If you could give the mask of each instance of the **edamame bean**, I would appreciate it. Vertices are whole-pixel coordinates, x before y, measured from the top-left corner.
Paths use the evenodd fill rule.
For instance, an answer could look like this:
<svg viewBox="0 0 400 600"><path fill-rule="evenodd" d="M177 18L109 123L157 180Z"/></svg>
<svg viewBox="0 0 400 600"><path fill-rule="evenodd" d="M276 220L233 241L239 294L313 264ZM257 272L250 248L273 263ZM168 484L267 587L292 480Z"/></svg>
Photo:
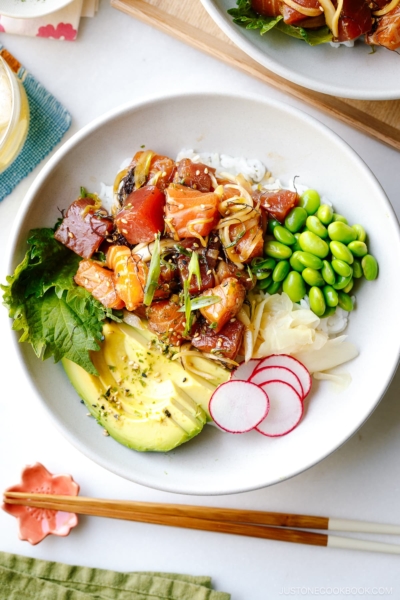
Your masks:
<svg viewBox="0 0 400 600"><path fill-rule="evenodd" d="M284 280L286 278L290 271L290 263L285 260L281 260L283 261L279 261L274 270L272 274L272 278L274 282L280 282Z"/></svg>
<svg viewBox="0 0 400 600"><path fill-rule="evenodd" d="M334 271L329 261L325 260L323 262L323 266L321 272L322 275L325 281L328 285L332 285L334 284L336 280L336 276Z"/></svg>
<svg viewBox="0 0 400 600"><path fill-rule="evenodd" d="M333 259L331 264L333 268L337 274L343 277L347 277L352 276L353 272L353 271L349 264L341 260L335 259Z"/></svg>
<svg viewBox="0 0 400 600"><path fill-rule="evenodd" d="M347 244L357 239L357 234L355 230L351 227L344 223L340 221L336 221L331 223L328 227L328 234L331 240L341 242Z"/></svg>
<svg viewBox="0 0 400 600"><path fill-rule="evenodd" d="M295 240L296 240L294 245L292 246L292 250L293 252L297 251L301 251L301 247L299 243L299 241L300 233L296 233L294 234Z"/></svg>
<svg viewBox="0 0 400 600"><path fill-rule="evenodd" d="M305 266L303 263L299 261L299 257L300 253L299 251L295 251L291 256L289 261L292 268L296 271L301 272L304 270Z"/></svg>
<svg viewBox="0 0 400 600"><path fill-rule="evenodd" d="M366 234L365 230L362 225L358 224L356 224L351 227L356 231L356 232L358 241L365 242L366 238Z"/></svg>
<svg viewBox="0 0 400 600"><path fill-rule="evenodd" d="M257 282L257 288L261 290L266 290L271 284L273 282L272 278L272 274L271 274L266 278Z"/></svg>
<svg viewBox="0 0 400 600"><path fill-rule="evenodd" d="M323 292L326 304L329 307L336 307L338 304L338 294L336 290L331 286L327 285L325 285L322 290Z"/></svg>
<svg viewBox="0 0 400 600"><path fill-rule="evenodd" d="M271 276L271 271L269 270L264 270L260 271L257 271L254 273L257 279L260 280L266 279L270 274Z"/></svg>
<svg viewBox="0 0 400 600"><path fill-rule="evenodd" d="M332 253L336 258L349 264L352 264L354 260L353 254L349 250L346 245L341 242L337 241L332 241L329 245Z"/></svg>
<svg viewBox="0 0 400 600"><path fill-rule="evenodd" d="M290 246L294 244L296 240L293 234L284 227L280 225L276 225L274 229L273 234L276 239L281 243Z"/></svg>
<svg viewBox="0 0 400 600"><path fill-rule="evenodd" d="M301 196L299 202L299 206L305 209L308 215L312 215L316 213L320 205L320 196L316 190L309 189L304 192Z"/></svg>
<svg viewBox="0 0 400 600"><path fill-rule="evenodd" d="M358 257L362 257L366 255L368 253L368 249L365 243L357 240L352 242L348 245L348 248L354 256Z"/></svg>
<svg viewBox="0 0 400 600"><path fill-rule="evenodd" d="M273 234L273 231L274 229L277 225L281 225L281 223L275 219L269 219L267 227L267 231L269 234Z"/></svg>
<svg viewBox="0 0 400 600"><path fill-rule="evenodd" d="M343 287L343 292L345 292L347 294L351 291L354 285L354 279L352 278L349 283L344 289Z"/></svg>
<svg viewBox="0 0 400 600"><path fill-rule="evenodd" d="M325 238L328 237L328 233L327 229L315 215L312 215L307 218L306 225L308 230L314 233L321 238Z"/></svg>
<svg viewBox="0 0 400 600"><path fill-rule="evenodd" d="M313 254L312 254L308 252L301 251L298 255L298 260L306 267L312 268L313 269L318 270L322 269L323 265L323 264L322 260Z"/></svg>
<svg viewBox="0 0 400 600"><path fill-rule="evenodd" d="M353 277L357 279L361 278L363 276L363 272L362 268L361 263L359 260L355 259L352 266L353 268Z"/></svg>
<svg viewBox="0 0 400 600"><path fill-rule="evenodd" d="M267 289L266 291L270 294L272 295L278 293L281 287L281 282L273 282Z"/></svg>
<svg viewBox="0 0 400 600"><path fill-rule="evenodd" d="M278 241L272 240L268 240L264 246L264 252L266 255L276 259L288 259L292 255L292 251L289 246L285 245Z"/></svg>
<svg viewBox="0 0 400 600"><path fill-rule="evenodd" d="M265 270L272 270L276 267L276 263L275 259L271 258L266 258L258 257L254 259L253 259L251 263L251 266L253 271Z"/></svg>
<svg viewBox="0 0 400 600"><path fill-rule="evenodd" d="M322 318L327 318L333 315L336 311L336 307L331 307L327 306L327 307L324 314L323 313Z"/></svg>
<svg viewBox="0 0 400 600"><path fill-rule="evenodd" d="M339 276L338 277L333 285L334 289L338 290L342 290L348 286L352 278L352 276L347 277Z"/></svg>
<svg viewBox="0 0 400 600"><path fill-rule="evenodd" d="M344 224L348 224L348 222L346 218L342 215L337 213L333 213L333 221L335 222L340 221L338 222L343 222Z"/></svg>
<svg viewBox="0 0 400 600"><path fill-rule="evenodd" d="M363 273L366 279L370 281L376 279L378 275L378 264L375 258L372 255L368 254L362 258L361 263Z"/></svg>
<svg viewBox="0 0 400 600"><path fill-rule="evenodd" d="M344 310L348 312L351 312L354 308L353 302L350 296L346 293L342 291L341 290L338 294L339 301L338 302L339 306Z"/></svg>
<svg viewBox="0 0 400 600"><path fill-rule="evenodd" d="M323 293L319 287L312 286L309 292L310 309L318 316L322 316L325 313L326 307L325 299Z"/></svg>
<svg viewBox="0 0 400 600"><path fill-rule="evenodd" d="M302 277L299 273L295 271L291 271L286 278L283 283L283 291L288 295L292 302L298 302L304 297L306 293L306 289L304 281Z"/></svg>
<svg viewBox="0 0 400 600"><path fill-rule="evenodd" d="M305 209L300 206L298 206L290 210L285 220L285 226L290 232L295 233L300 231L305 224L308 214Z"/></svg>
<svg viewBox="0 0 400 600"><path fill-rule="evenodd" d="M326 204L322 204L318 209L317 213L317 217L318 217L322 224L326 225L330 224L333 218L333 211L332 207Z"/></svg>
<svg viewBox="0 0 400 600"><path fill-rule="evenodd" d="M311 286L320 286L318 287L325 285L325 282L320 272L314 269L307 267L302 272L302 276L306 283Z"/></svg>
<svg viewBox="0 0 400 600"><path fill-rule="evenodd" d="M329 247L327 243L319 237L309 230L305 232L301 233L299 240L300 245L303 251L308 252L317 256L322 259L326 257L329 253Z"/></svg>

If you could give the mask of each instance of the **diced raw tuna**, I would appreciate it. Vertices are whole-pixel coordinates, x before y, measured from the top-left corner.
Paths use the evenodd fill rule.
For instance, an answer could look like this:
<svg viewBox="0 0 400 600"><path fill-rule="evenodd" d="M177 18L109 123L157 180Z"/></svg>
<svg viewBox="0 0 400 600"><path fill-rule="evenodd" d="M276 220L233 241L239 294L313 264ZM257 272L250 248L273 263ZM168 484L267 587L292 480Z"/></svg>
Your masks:
<svg viewBox="0 0 400 600"><path fill-rule="evenodd" d="M196 324L193 330L194 334L192 341L192 345L203 352L216 354L215 355L221 354L221 357L234 360L239 352L242 343L245 327L241 322L236 319L228 322L218 334L206 324Z"/></svg>
<svg viewBox="0 0 400 600"><path fill-rule="evenodd" d="M98 249L105 237L110 234L113 229L113 224L106 211L97 208L95 201L91 198L80 198L72 203L68 209L62 223L56 231L54 237L81 257L86 258L90 258Z"/></svg>
<svg viewBox="0 0 400 600"><path fill-rule="evenodd" d="M256 200L261 202L261 207L267 211L271 217L282 223L291 209L297 205L299 199L297 193L289 190L278 190L280 191L264 192L256 192L255 195Z"/></svg>
<svg viewBox="0 0 400 600"><path fill-rule="evenodd" d="M127 198L124 204L124 208L117 214L114 221L118 232L124 236L128 243L133 245L138 243L154 241L155 235L164 230L164 212L165 198L163 192L154 186L146 186L132 192Z"/></svg>
<svg viewBox="0 0 400 600"><path fill-rule="evenodd" d="M194 163L189 159L184 159L177 163L176 167L177 169L174 178L175 182L192 188L201 192L210 192L212 189L212 181L210 175L215 173L215 169L201 163Z"/></svg>

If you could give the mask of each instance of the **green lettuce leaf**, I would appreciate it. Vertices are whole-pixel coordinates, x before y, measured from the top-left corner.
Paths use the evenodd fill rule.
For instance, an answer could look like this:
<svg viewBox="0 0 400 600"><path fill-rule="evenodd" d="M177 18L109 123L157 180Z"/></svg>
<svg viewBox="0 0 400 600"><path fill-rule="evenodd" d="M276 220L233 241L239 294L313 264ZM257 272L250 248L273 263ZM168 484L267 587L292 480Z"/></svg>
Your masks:
<svg viewBox="0 0 400 600"><path fill-rule="evenodd" d="M99 350L104 320L108 318L119 321L119 313L106 308L82 287L76 285L73 278L77 271L81 258L54 238L54 230L47 228L31 230L28 242L29 248L22 262L17 267L13 275L7 277L7 285L0 285L3 292L3 302L13 320L13 329L22 332L19 342L30 342L37 356L44 360L53 355L55 363L65 357L81 366L89 373L98 375L88 352Z"/></svg>
<svg viewBox="0 0 400 600"><path fill-rule="evenodd" d="M237 8L230 9L227 11L233 18L234 23L247 29L259 30L261 36L275 28L288 35L304 41L312 46L318 45L332 41L332 34L328 27L326 26L315 29L306 29L292 25L288 25L283 22L283 16L279 15L275 17L268 17L259 15L252 9L250 0L237 0Z"/></svg>

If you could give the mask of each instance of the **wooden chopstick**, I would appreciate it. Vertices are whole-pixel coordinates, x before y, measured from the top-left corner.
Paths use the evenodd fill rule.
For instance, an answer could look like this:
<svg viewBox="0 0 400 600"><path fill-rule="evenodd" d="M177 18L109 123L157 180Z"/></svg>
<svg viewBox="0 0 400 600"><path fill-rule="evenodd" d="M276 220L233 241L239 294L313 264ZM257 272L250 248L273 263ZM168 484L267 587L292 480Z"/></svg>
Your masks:
<svg viewBox="0 0 400 600"><path fill-rule="evenodd" d="M6 504L24 505L51 510L61 510L67 512L147 523L223 533L312 545L357 549L400 554L400 546L341 537L289 528L294 527L313 529L331 529L329 518L302 515L210 507L137 502L129 501L97 499L77 496L63 496L14 492L4 492L4 500ZM395 526L342 520L335 523L342 524L342 529L352 523L358 525L346 531L365 531L377 533L398 533Z"/></svg>

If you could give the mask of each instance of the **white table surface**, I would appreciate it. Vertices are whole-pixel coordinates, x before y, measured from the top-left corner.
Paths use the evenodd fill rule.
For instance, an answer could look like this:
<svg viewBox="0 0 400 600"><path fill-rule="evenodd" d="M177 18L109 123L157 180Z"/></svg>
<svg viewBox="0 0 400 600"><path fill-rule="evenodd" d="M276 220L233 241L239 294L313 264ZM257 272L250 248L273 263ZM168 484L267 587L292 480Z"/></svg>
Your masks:
<svg viewBox="0 0 400 600"><path fill-rule="evenodd" d="M396 376L386 396L363 428L339 450L320 464L293 479L263 490L226 497L196 497L167 494L133 484L106 471L83 456L56 431L41 407L32 400L29 386L22 380L10 349L10 326L5 309L0 310L0 360L2 379L0 407L0 489L16 483L23 465L40 461L53 473L70 472L80 484L82 495L272 510L399 523L400 477L400 405L398 401L400 374ZM286 596L298 598L320 596L348 598L387 596L400 599L400 578L399 557L305 546L87 517L81 517L79 526L66 538L49 537L35 548L18 539L15 519L0 511L0 550L71 563L122 570L150 570L212 575L216 589L231 592L233 600L269 600ZM68 137L94 118L119 104L141 96L171 90L245 90L292 104L315 116L339 133L361 156L379 179L396 210L400 215L399 176L399 153L349 128L183 44L110 8L107 0L103 0L96 18L83 20L77 41L72 43L41 39L1 35L1 41L71 112L74 121ZM7 234L26 191L44 162L0 204L0 240L1 280L5 281L4 258L7 246Z"/></svg>

